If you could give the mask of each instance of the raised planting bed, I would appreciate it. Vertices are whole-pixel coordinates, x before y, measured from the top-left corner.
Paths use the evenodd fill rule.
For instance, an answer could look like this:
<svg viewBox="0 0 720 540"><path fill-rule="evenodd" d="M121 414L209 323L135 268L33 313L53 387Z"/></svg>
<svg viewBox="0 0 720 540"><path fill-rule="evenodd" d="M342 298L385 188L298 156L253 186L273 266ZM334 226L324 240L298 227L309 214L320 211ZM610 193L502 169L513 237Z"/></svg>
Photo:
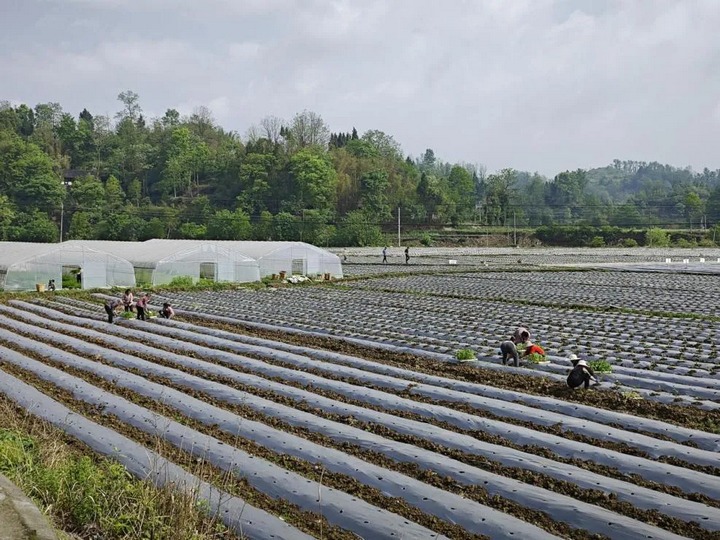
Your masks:
<svg viewBox="0 0 720 540"><path fill-rule="evenodd" d="M720 530L720 493L711 451L678 444L694 438L710 448L712 433L637 416L641 432L624 431L622 422L632 425L632 417L607 411L598 419L570 417L573 403L415 371L393 365L391 352L386 363L347 354L238 335L225 328L199 326L182 320L120 321L113 326L102 321L100 305L73 303L68 312L19 302L0 310L0 354L15 377L55 397L67 406L134 437L157 437L178 451L207 461L210 466L237 474L254 489L310 513L321 502L327 526L372 538L397 537L413 538L542 537L590 538L597 534L613 538L709 538ZM455 363L457 370L474 368Z"/></svg>

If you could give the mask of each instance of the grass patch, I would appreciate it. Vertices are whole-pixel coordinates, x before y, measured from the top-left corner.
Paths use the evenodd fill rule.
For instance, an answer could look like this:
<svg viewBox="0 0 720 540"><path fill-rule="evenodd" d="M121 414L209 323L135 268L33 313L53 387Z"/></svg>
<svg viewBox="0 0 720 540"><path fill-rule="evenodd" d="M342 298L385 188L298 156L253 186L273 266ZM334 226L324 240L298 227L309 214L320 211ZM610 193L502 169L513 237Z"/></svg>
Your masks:
<svg viewBox="0 0 720 540"><path fill-rule="evenodd" d="M152 483L135 479L122 465L112 460L99 457L49 424L32 417L5 399L0 397L0 472L16 484L48 514L54 526L63 532L85 538L101 538L111 540L126 540L142 538L167 539L213 540L235 538L223 524L206 515L206 504L197 501L193 494L184 493L167 488L156 488Z"/></svg>

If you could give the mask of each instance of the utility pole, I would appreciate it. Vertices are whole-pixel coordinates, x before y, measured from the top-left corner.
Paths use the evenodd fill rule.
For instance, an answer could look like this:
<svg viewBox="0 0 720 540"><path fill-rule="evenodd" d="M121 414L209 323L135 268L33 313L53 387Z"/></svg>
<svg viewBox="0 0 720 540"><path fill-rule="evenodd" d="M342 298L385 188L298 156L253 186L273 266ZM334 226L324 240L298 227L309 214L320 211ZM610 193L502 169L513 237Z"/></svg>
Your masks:
<svg viewBox="0 0 720 540"><path fill-rule="evenodd" d="M64 212L64 201L62 201L61 204L61 210L60 231L60 243L62 243L63 239L63 232Z"/></svg>
<svg viewBox="0 0 720 540"><path fill-rule="evenodd" d="M513 240L514 246L517 246L517 242L516 223L516 218L515 211L513 211Z"/></svg>
<svg viewBox="0 0 720 540"><path fill-rule="evenodd" d="M400 206L398 206L397 215L397 229L398 243L398 247L401 247L401 223Z"/></svg>

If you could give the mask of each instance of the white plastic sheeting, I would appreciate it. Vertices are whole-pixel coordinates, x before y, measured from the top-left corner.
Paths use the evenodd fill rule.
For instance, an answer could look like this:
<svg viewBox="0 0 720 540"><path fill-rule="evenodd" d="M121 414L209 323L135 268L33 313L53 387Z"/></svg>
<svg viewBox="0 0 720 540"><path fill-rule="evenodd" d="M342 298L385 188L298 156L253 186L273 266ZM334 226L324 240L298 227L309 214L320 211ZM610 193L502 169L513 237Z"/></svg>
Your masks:
<svg viewBox="0 0 720 540"><path fill-rule="evenodd" d="M486 534L493 538L516 536L527 538L553 538L547 533L513 517L455 494L447 492L399 473L362 460L337 450L316 444L297 436L233 414L194 398L188 395L121 370L63 353L62 359L75 367L91 371L108 380L178 409L184 414L208 426L215 426L237 437L252 440L279 453L291 455L312 463L320 462L330 471L354 477L364 484L372 486L393 497L401 497L413 506L478 534ZM590 510L590 515L599 513L598 526L606 527L605 522L609 519L620 523L607 531L623 531L627 524L624 519L603 510ZM528 489L535 495L544 491L522 485L516 481L490 474L487 478L498 484L506 484L505 491ZM561 503L565 512L557 518L564 522L568 507L577 512L578 503L566 497ZM26 361L12 359L37 372L49 371ZM545 493L542 505L552 504L557 495ZM643 525L633 520L627 520L635 530L643 529ZM396 444L388 439L384 447L391 448ZM345 509L348 521L352 515L351 509ZM124 355L120 353L112 353L115 357ZM645 536L632 536L636 538L648 538Z"/></svg>
<svg viewBox="0 0 720 540"><path fill-rule="evenodd" d="M338 364L359 367L365 371L400 377L412 382L423 382L434 386L502 400L507 402L522 403L538 409L556 412L569 417L580 418L611 426L619 426L628 431L654 433L681 443L692 442L698 449L720 452L720 435L683 427L658 420L636 416L626 413L601 409L576 402L568 402L552 397L528 394L482 384L441 377L371 361L339 353L295 345L178 321L172 320L144 329L151 332L172 336L174 331L166 326L187 330L195 334L202 334L256 346L255 353L263 356L263 347L271 347L270 358L280 350L304 355ZM25 302L11 301L11 303L28 310L80 324L89 325L93 323L80 317L69 317L55 311ZM71 305L77 314L95 315L98 311L97 306L64 298L59 302L49 302L45 303L68 310Z"/></svg>
<svg viewBox="0 0 720 540"><path fill-rule="evenodd" d="M367 538L388 539L406 535L410 538L424 539L445 538L398 515L379 508L353 496L310 480L263 459L226 444L219 440L134 404L125 399L106 392L76 377L67 374L60 370L18 354L7 354L7 360L72 393L76 399L101 407L104 414L116 416L120 420L153 436L161 437L182 450L245 479L255 488L273 498L282 498L305 510L320 513L331 523ZM556 537L521 521L515 520L515 531L525 534L524 538L552 539ZM507 527L497 529L512 531Z"/></svg>
<svg viewBox="0 0 720 540"><path fill-rule="evenodd" d="M305 275L309 276L328 273L335 278L343 277L341 260L338 256L328 251L303 242L261 242L239 241L231 242L219 242L222 246L229 245L248 256L258 261L261 277L285 271L288 276L295 274Z"/></svg>
<svg viewBox="0 0 720 540"><path fill-rule="evenodd" d="M187 490L208 502L210 511L232 530L245 537L257 540L308 540L312 537L289 525L276 517L208 484L151 450L110 429L97 424L74 412L27 384L3 371L0 380L0 392L33 414L47 421L86 444L98 453L109 456L124 465L132 474L141 479L148 479L158 486L172 485L177 489ZM0 356L6 359L23 359L17 352L0 347Z"/></svg>
<svg viewBox="0 0 720 540"><path fill-rule="evenodd" d="M452 477L461 483L482 484L491 495L497 494L529 507L545 511L554 519L616 538L649 537L660 538L664 534L648 530L647 526L577 501L568 501L565 496L556 494L478 469L432 452L370 434L363 430L328 420L186 373L114 351L106 351L95 345L82 345L85 356L100 354L112 364L161 377L184 387L211 395L213 399L248 406L256 410L310 430L323 433L339 442L358 445L400 461L412 461L424 468ZM641 508L657 510L687 521L696 521L709 530L720 530L720 516L714 517L715 512L705 505L666 495L610 478L604 478L591 472L511 449L494 446L490 456L509 465L533 468L539 472L567 480L589 489L601 489L616 493L617 497ZM61 352L54 352L53 358L91 372L148 396L157 398L178 408L193 418L199 410L203 421L210 421L231 432L307 459L307 452L312 458L324 452L306 441L299 442L285 434L272 434L272 430L247 420L240 424L228 413L183 395L174 399L175 391L148 382L143 378ZM107 329L124 337L142 339L143 334L139 331L55 313L63 320ZM368 466L357 467L356 458L348 457L341 467L349 467L346 474L369 473ZM52 346L35 344L31 347L42 355L51 354ZM141 325L151 330L164 330L160 325ZM258 346L253 350L261 355L264 349ZM39 308L41 312L51 315L51 310ZM175 321L162 321L175 327ZM384 492L389 489L382 483Z"/></svg>
<svg viewBox="0 0 720 540"><path fill-rule="evenodd" d="M154 239L143 242L97 241L76 240L65 243L101 249L118 255L129 261L138 273L138 281L148 280L152 285L160 285L169 283L176 277L191 277L196 283L202 276L214 281L251 282L260 280L258 264L255 260L236 249L229 242L221 245L217 242L208 242L177 240Z"/></svg>
<svg viewBox="0 0 720 540"><path fill-rule="evenodd" d="M154 336L153 343L166 345L187 355L175 354L123 339L122 346L125 351L151 355L169 362L180 365L204 366L203 370L215 372L221 371L227 377L242 383L273 391L296 400L312 402L319 407L322 400L318 395L261 377L280 378L289 382L328 390L389 411L405 411L467 429L484 431L508 439L517 444L544 447L563 457L584 459L612 467L629 474L638 474L649 480L675 486L689 493L696 492L715 498L720 498L720 483L707 475L697 471L629 455L498 421L484 418L436 405L422 403L383 392L338 381L322 379L318 376L268 364L261 361L160 336ZM261 376L243 373L209 363L192 359L191 355L248 369ZM30 326L26 331L31 331L39 336L50 334L47 338L66 341L73 338L63 338L60 334ZM74 328L75 332L98 339L113 340L113 336L103 336L97 332L81 328ZM361 407L342 406L358 418L364 417ZM16 321L5 320L4 324L18 329L25 325ZM37 322L43 320L36 316L28 314L21 317ZM338 413L337 402L330 407L331 412ZM57 324L47 320L43 323L51 327ZM61 324L57 331L64 331Z"/></svg>
<svg viewBox="0 0 720 540"><path fill-rule="evenodd" d="M195 317L213 322L221 322L231 324L238 324L263 330L280 331L293 334L306 336L338 339L361 346L398 353L404 353L421 356L443 362L456 362L455 357L449 354L418 348L417 344L395 340L347 335L318 326L295 325L286 321L272 320L256 315L231 313L228 317L226 309L214 309L206 304L197 306L197 296L191 302L177 297L172 299L175 312L179 314L185 312ZM664 403L672 403L678 400L678 387L658 387L644 380L644 372L642 377L624 377L622 382L616 379L614 384L618 390L632 390L640 394L643 398ZM478 356L477 365L485 369L505 372L510 371L526 376L548 378L564 384L567 374L552 373L551 370L557 370L557 366L535 366L531 369L502 366L496 357L488 357ZM693 395L695 387L684 387L691 393L687 396L693 398L693 405L706 410L720 410L720 403ZM186 306L192 304L192 309L182 310L178 306ZM708 390L711 396L713 391Z"/></svg>
<svg viewBox="0 0 720 540"><path fill-rule="evenodd" d="M73 267L81 270L82 288L129 287L135 286L135 275L132 265L126 260L109 251L65 243L59 244L50 244L15 242L0 242L0 288L9 291L24 291L35 290L37 284L45 285L54 278L57 289L62 289L63 267Z"/></svg>

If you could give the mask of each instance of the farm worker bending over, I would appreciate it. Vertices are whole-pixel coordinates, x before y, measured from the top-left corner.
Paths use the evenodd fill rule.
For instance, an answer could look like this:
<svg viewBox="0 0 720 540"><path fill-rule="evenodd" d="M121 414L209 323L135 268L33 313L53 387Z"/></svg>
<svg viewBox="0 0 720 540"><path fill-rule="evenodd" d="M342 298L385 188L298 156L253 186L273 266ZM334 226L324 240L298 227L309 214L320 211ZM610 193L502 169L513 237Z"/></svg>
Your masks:
<svg viewBox="0 0 720 540"><path fill-rule="evenodd" d="M175 313L173 309L170 304L166 302L167 303L164 303L162 308L159 313L159 315L163 318L169 319L173 317Z"/></svg>
<svg viewBox="0 0 720 540"><path fill-rule="evenodd" d="M110 299L105 302L104 308L108 316L108 322L112 324L114 319L115 311L117 309L122 305L121 299L113 298L115 299Z"/></svg>
<svg viewBox="0 0 720 540"><path fill-rule="evenodd" d="M585 360L580 360L572 359L573 366L574 366L567 378L567 383L570 388L577 388L584 384L584 388L588 390L591 380L595 382L595 384L599 384L599 383L592 368L587 363Z"/></svg>
<svg viewBox="0 0 720 540"><path fill-rule="evenodd" d="M142 297L136 301L137 319L142 320L146 320L146 310L150 299L150 295L148 293L144 293Z"/></svg>
<svg viewBox="0 0 720 540"><path fill-rule="evenodd" d="M502 361L503 365L507 365L508 359L513 358L514 360L514 366L518 368L520 361L520 357L517 349L516 344L529 342L530 333L525 327L518 327L510 338L510 339L501 343L500 348L502 355Z"/></svg>
<svg viewBox="0 0 720 540"><path fill-rule="evenodd" d="M515 344L512 340L508 340L501 343L500 348L502 355L502 365L507 365L508 360L512 357L514 360L514 366L518 368L520 360L519 354L517 348Z"/></svg>
<svg viewBox="0 0 720 540"><path fill-rule="evenodd" d="M528 342L530 338L530 333L526 328L522 327L518 327L510 338L515 344L524 343Z"/></svg>

